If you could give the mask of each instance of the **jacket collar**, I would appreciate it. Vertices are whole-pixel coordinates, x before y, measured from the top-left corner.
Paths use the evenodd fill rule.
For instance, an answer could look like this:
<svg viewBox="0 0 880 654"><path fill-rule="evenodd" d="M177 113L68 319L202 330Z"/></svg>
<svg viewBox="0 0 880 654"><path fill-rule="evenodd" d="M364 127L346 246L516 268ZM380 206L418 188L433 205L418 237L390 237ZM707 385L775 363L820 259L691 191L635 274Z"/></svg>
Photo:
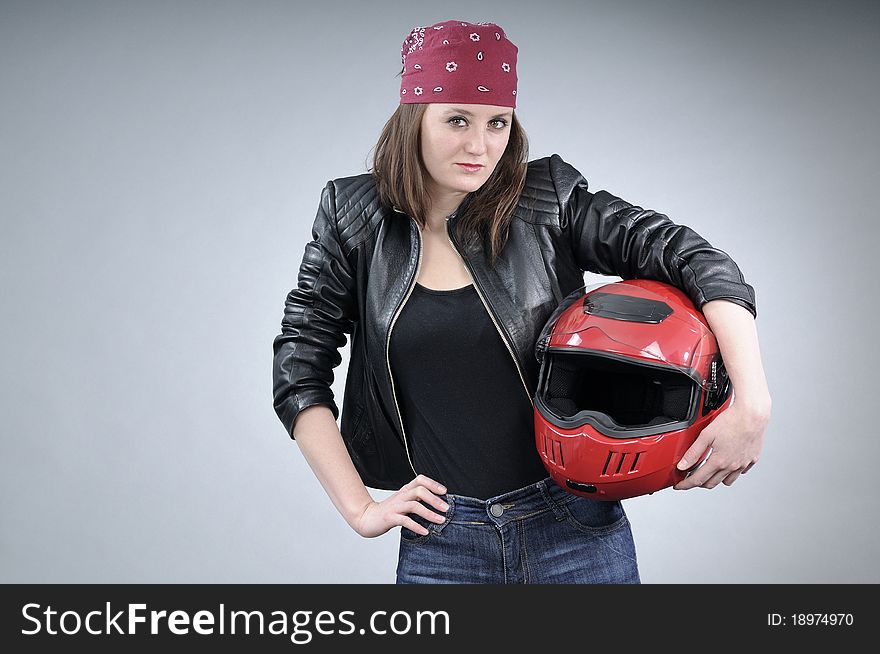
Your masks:
<svg viewBox="0 0 880 654"><path fill-rule="evenodd" d="M472 192L467 194L460 204L458 206L446 219L452 221L464 212L472 201L475 192ZM393 210L398 213L405 214L405 212L396 205L392 205Z"/></svg>

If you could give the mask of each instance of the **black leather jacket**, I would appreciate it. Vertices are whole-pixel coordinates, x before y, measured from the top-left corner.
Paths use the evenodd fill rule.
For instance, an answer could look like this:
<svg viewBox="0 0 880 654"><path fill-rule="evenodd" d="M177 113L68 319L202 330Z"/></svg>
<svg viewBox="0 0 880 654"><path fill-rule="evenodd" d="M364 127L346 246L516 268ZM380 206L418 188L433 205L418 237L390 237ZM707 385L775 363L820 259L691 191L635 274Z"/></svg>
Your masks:
<svg viewBox="0 0 880 654"><path fill-rule="evenodd" d="M340 349L352 335L340 430L351 458L366 486L394 491L415 477L390 369L389 342L394 323L413 289L421 261L421 235L414 219L380 203L372 175L367 173L329 181L324 188L312 233L314 239L306 245L296 287L287 295L281 333L274 339L273 386L275 411L290 435L298 413L310 405L325 404L339 417L332 389L333 369L341 363ZM675 224L665 215L627 203L605 191L590 192L585 178L556 154L529 162L526 184L510 227L508 241L493 269L478 246L467 248L458 243L452 229L457 216L466 209L470 195L447 220L447 233L471 274L477 291L517 366L525 394L533 401L539 367L535 351L536 340L550 315L568 294L584 285L584 271L613 276L662 280L684 290L699 309L707 301L724 297L755 312L754 291L731 258L684 225Z"/></svg>

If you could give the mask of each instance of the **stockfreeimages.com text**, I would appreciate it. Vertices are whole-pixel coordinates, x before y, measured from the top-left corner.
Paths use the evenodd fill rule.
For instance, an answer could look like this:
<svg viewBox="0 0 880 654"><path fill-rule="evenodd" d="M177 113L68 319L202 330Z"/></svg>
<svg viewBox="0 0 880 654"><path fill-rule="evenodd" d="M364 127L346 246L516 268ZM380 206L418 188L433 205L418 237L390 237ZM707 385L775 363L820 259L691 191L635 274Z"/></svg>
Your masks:
<svg viewBox="0 0 880 654"><path fill-rule="evenodd" d="M199 610L193 613L183 610L147 610L147 605L142 603L130 603L116 612L107 601L103 610L93 610L83 614L73 610L58 611L51 606L29 603L22 606L22 613L27 625L20 630L23 635L72 635L84 632L94 635L125 634L158 634L189 635L191 631L200 635L248 634L288 635L294 644L310 643L314 635L348 635L352 634L399 635L409 634L450 635L450 617L446 611L373 611L364 625L359 628L354 620L355 611L326 611L300 610L290 613L278 610L267 613L261 610L227 610L224 604L220 604L217 611Z"/></svg>

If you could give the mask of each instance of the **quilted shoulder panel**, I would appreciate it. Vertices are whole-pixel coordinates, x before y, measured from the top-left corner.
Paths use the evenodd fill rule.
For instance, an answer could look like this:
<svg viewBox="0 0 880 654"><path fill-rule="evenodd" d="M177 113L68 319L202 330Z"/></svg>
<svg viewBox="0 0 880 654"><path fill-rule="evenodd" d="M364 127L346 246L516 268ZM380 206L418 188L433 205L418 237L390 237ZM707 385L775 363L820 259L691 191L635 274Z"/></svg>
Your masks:
<svg viewBox="0 0 880 654"><path fill-rule="evenodd" d="M332 180L335 189L338 232L344 248L349 251L362 241L365 234L372 230L364 229L375 222L379 217L381 207L375 180L370 172L357 175L339 178Z"/></svg>
<svg viewBox="0 0 880 654"><path fill-rule="evenodd" d="M578 182L586 185L586 181L577 169L563 160L557 153L549 156L534 160L529 162L526 182L521 197L521 204L526 210L521 216L525 220L541 224L558 224L560 220L560 207L565 205Z"/></svg>

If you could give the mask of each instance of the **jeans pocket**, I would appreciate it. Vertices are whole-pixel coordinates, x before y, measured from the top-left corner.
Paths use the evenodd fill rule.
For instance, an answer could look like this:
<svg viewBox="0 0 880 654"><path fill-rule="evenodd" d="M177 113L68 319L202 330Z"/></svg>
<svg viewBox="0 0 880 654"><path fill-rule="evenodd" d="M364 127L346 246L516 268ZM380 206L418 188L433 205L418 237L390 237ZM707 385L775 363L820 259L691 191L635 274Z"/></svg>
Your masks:
<svg viewBox="0 0 880 654"><path fill-rule="evenodd" d="M402 541L413 543L421 543L427 541L430 537L436 533L436 524L421 516L415 513L411 513L407 515L418 524L429 530L427 534L417 533L402 525L400 535Z"/></svg>
<svg viewBox="0 0 880 654"><path fill-rule="evenodd" d="M563 505L567 521L578 530L588 533L598 535L610 533L628 524L628 520L620 501L595 500L575 495L575 499Z"/></svg>

